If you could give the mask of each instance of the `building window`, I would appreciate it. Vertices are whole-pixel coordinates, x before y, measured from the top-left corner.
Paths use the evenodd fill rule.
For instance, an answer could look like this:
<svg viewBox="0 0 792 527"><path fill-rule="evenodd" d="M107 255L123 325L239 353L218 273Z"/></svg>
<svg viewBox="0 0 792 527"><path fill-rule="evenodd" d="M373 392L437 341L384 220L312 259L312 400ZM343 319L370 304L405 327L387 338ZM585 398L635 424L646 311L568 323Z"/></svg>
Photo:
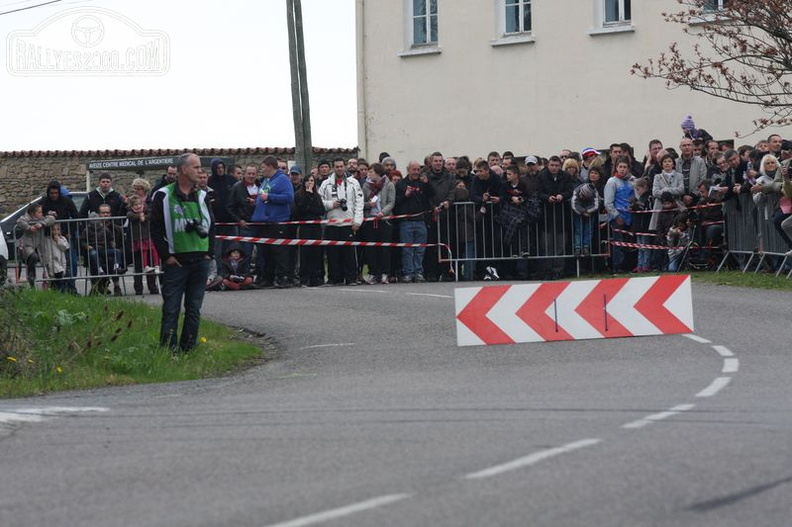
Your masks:
<svg viewBox="0 0 792 527"><path fill-rule="evenodd" d="M703 7L703 12L713 12L722 10L728 7L729 3L729 0L705 0Z"/></svg>
<svg viewBox="0 0 792 527"><path fill-rule="evenodd" d="M628 23L631 19L631 0L604 0L604 18L603 20L606 25L621 24Z"/></svg>
<svg viewBox="0 0 792 527"><path fill-rule="evenodd" d="M437 0L412 0L412 46L419 46L438 43L438 29Z"/></svg>
<svg viewBox="0 0 792 527"><path fill-rule="evenodd" d="M531 0L504 0L505 15L504 34L506 35L520 33L526 33L531 32L532 27L531 12Z"/></svg>

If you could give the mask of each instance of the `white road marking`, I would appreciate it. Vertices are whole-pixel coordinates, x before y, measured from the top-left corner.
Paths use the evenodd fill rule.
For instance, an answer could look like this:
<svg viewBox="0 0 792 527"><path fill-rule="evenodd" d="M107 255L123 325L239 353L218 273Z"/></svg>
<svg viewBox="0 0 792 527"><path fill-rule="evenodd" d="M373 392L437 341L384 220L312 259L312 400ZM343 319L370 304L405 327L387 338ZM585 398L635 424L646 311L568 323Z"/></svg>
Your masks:
<svg viewBox="0 0 792 527"><path fill-rule="evenodd" d="M284 522L270 525L269 527L303 527L332 520L379 507L391 504L406 499L412 495L406 494L397 494L384 496L339 508L330 510Z"/></svg>
<svg viewBox="0 0 792 527"><path fill-rule="evenodd" d="M383 294L388 292L384 290L379 290L362 287L355 287L351 289L346 287L338 289L341 291L351 292L372 293L376 293Z"/></svg>
<svg viewBox="0 0 792 527"><path fill-rule="evenodd" d="M101 407L41 407L39 408L28 408L8 409L4 411L0 411L0 425L29 422L40 422L52 417L89 412L106 412L110 409Z"/></svg>
<svg viewBox="0 0 792 527"><path fill-rule="evenodd" d="M718 377L706 388L698 393L695 397L710 397L715 395L722 389L728 385L731 380L731 377Z"/></svg>
<svg viewBox="0 0 792 527"><path fill-rule="evenodd" d="M331 343L329 344L323 344L313 345L297 348L298 350L311 349L329 347L335 347L350 346L357 345L354 343Z"/></svg>
<svg viewBox="0 0 792 527"><path fill-rule="evenodd" d="M454 297L453 296L436 294L418 293L405 293L405 295L410 296L421 296L439 298L449 299L453 299Z"/></svg>
<svg viewBox="0 0 792 527"><path fill-rule="evenodd" d="M622 428L627 429L636 429L641 428L655 422L666 419L682 412L687 411L695 407L695 404L682 404L674 407L667 411L652 414L641 419L622 425Z"/></svg>
<svg viewBox="0 0 792 527"><path fill-rule="evenodd" d="M484 470L466 475L465 479L478 479L487 478L535 464L539 462L552 457L579 449L595 445L602 441L599 439L585 439L580 441L574 442L563 446L540 451L504 464L495 466Z"/></svg>
<svg viewBox="0 0 792 527"><path fill-rule="evenodd" d="M683 334L683 336L688 338L696 342L705 344L709 344L712 342L711 341L698 336L694 334Z"/></svg>
<svg viewBox="0 0 792 527"><path fill-rule="evenodd" d="M736 373L739 369L739 359L735 358L725 358L724 361L724 365L721 373Z"/></svg>
<svg viewBox="0 0 792 527"><path fill-rule="evenodd" d="M722 357L730 357L734 356L734 353L724 346L718 345L712 345L713 349Z"/></svg>

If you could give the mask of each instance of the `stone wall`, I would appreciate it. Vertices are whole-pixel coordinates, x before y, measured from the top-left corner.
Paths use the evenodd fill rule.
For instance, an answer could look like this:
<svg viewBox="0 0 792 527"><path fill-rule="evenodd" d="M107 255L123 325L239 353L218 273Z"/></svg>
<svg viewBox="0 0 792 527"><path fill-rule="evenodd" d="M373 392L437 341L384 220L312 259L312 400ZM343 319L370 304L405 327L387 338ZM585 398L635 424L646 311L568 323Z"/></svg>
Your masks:
<svg viewBox="0 0 792 527"><path fill-rule="evenodd" d="M0 152L0 217L12 212L44 192L49 181L56 179L71 190L77 191L95 188L99 171L87 171L88 161L180 155L184 150L162 149L157 150L58 151ZM230 149L193 149L199 156L233 158L235 163L260 165L265 156L272 155L289 160L294 160L294 148L248 148ZM121 194L126 194L133 179L142 176L153 183L164 174L165 168L138 172L122 171L112 171L114 186ZM345 159L359 155L357 149L329 148L314 148L314 164L319 158L340 156Z"/></svg>

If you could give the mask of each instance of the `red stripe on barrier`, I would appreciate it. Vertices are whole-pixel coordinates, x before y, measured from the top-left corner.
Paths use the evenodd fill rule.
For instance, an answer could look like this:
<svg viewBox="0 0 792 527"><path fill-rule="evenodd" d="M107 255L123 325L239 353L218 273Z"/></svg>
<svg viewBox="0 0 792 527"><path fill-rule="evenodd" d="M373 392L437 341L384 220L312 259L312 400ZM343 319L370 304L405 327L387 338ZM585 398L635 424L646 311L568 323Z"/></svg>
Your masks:
<svg viewBox="0 0 792 527"><path fill-rule="evenodd" d="M457 319L475 334L486 344L514 344L514 340L487 317L487 313L492 309L511 287L507 285L482 288L471 300L463 310L457 315Z"/></svg>
<svg viewBox="0 0 792 527"><path fill-rule="evenodd" d="M516 313L519 318L535 331L546 341L574 340L572 336L567 332L552 318L547 315L546 311L556 299L570 284L569 282L548 282L540 285L536 290Z"/></svg>
<svg viewBox="0 0 792 527"><path fill-rule="evenodd" d="M625 285L629 282L628 278L599 281L594 288L578 306L574 311L578 314L605 337L630 337L634 334L607 313L607 305Z"/></svg>
<svg viewBox="0 0 792 527"><path fill-rule="evenodd" d="M634 306L636 310L649 320L663 333L689 333L693 331L663 305L677 290L684 281L690 279L690 275L668 275L659 277L651 287Z"/></svg>

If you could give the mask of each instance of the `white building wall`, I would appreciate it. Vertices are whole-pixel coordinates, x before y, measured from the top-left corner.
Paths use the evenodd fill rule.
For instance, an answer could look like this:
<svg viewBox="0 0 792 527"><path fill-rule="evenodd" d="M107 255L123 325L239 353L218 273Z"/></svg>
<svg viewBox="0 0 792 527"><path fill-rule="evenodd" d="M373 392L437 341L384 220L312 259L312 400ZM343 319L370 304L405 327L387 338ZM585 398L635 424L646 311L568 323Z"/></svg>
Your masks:
<svg viewBox="0 0 792 527"><path fill-rule="evenodd" d="M640 159L650 139L658 137L667 145L677 146L681 121L690 113L697 124L719 139L732 139L735 131L751 132L751 120L760 116L758 108L726 102L685 89L667 90L662 80L644 80L630 75L630 65L655 57L673 41L691 41L677 25L664 22L660 13L680 8L675 0L632 0L632 31L592 35L598 0L533 0L533 42L496 47L496 0L438 0L440 54L401 56L409 49L405 42L405 0L358 0L359 143L363 155L374 159L380 151L389 151L403 167L409 159L420 159L435 150L451 155L484 156L489 150L512 150L517 155L538 154L549 156L564 148L604 147L613 142L630 142ZM735 141L751 144L768 135L769 131Z"/></svg>

